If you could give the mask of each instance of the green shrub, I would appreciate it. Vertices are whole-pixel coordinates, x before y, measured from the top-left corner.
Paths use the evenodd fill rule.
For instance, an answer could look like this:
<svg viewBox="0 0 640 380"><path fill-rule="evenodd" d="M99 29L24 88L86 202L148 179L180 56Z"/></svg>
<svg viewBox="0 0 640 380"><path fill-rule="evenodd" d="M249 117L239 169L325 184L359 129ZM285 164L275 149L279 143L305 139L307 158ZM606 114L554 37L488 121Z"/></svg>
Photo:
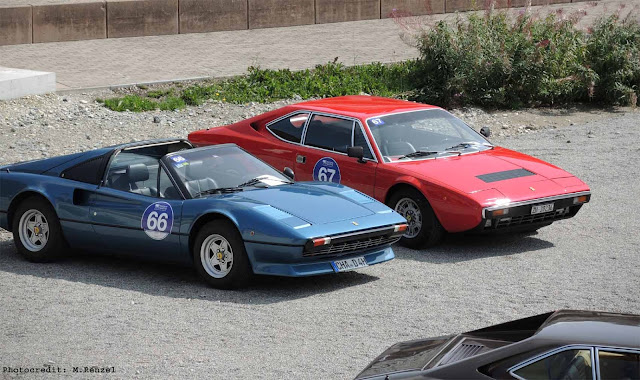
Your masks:
<svg viewBox="0 0 640 380"><path fill-rule="evenodd" d="M120 111L120 112L128 110L128 111L139 112L153 110L157 108L157 103L145 98L139 96L133 95L128 95L121 98L113 98L104 100L104 105L108 108L115 111Z"/></svg>
<svg viewBox="0 0 640 380"><path fill-rule="evenodd" d="M165 99L158 104L158 108L162 110L174 110L181 109L186 107L185 101L181 98L180 97L170 96Z"/></svg>
<svg viewBox="0 0 640 380"><path fill-rule="evenodd" d="M490 107L513 108L530 105L563 103L587 98L589 85L595 77L594 73L584 65L586 53L585 36L576 26L574 19L559 20L554 14L542 19L535 19L525 13L511 22L505 12L471 15L465 20L459 19L453 28L442 21L432 30L424 32L419 41L420 57L416 73L417 95L419 100L447 106L458 104L473 104Z"/></svg>
<svg viewBox="0 0 640 380"><path fill-rule="evenodd" d="M576 28L576 18L558 19L554 14L542 19L535 19L525 14L510 22L505 13L483 15L471 15L465 21L461 19L452 27L443 22L421 36L419 46L421 55L416 73L417 99L446 106L470 104L493 107L509 108L541 104L548 105L593 100L603 104L624 104L635 103L640 89L640 26L634 22L619 20L616 15L600 20L591 33L587 34Z"/></svg>
<svg viewBox="0 0 640 380"><path fill-rule="evenodd" d="M335 62L317 66L311 70L295 71L287 70L265 70L255 67L249 67L247 75L219 82L212 82L207 85L193 85L182 89L177 97L173 95L178 89L148 91L146 97L130 95L105 101L105 106L115 111L131 110L135 112L154 109L171 110L183 108L187 105L196 106L210 99L233 103L264 102L300 97L304 99L328 97L365 93L390 97L403 97L413 89L412 74L416 62L410 61L391 64L376 63L350 67Z"/></svg>
<svg viewBox="0 0 640 380"><path fill-rule="evenodd" d="M595 100L608 104L635 104L640 93L640 27L637 23L621 21L617 16L612 16L599 21L592 32L587 45L588 55L587 63L597 74L593 95Z"/></svg>

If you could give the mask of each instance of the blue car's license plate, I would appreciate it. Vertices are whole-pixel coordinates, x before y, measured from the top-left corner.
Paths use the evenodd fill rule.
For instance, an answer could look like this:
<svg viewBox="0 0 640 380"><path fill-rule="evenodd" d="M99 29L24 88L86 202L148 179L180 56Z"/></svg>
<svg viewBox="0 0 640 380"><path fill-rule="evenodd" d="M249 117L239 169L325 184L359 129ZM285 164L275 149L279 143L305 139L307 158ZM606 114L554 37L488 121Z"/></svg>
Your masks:
<svg viewBox="0 0 640 380"><path fill-rule="evenodd" d="M357 258L352 258L344 260L335 261L331 263L335 272L343 272L369 266L368 265L364 257L355 257Z"/></svg>

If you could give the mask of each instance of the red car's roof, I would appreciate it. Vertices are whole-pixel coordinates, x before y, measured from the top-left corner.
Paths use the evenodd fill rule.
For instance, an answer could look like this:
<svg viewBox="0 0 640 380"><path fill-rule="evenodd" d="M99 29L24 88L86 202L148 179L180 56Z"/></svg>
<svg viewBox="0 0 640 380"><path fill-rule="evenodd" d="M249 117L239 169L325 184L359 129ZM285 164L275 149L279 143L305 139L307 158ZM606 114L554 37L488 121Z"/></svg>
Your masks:
<svg viewBox="0 0 640 380"><path fill-rule="evenodd" d="M295 104L289 107L300 109L305 109L314 111L331 113L354 117L365 118L393 113L425 109L440 108L434 106L401 100L373 96L355 95L314 100Z"/></svg>

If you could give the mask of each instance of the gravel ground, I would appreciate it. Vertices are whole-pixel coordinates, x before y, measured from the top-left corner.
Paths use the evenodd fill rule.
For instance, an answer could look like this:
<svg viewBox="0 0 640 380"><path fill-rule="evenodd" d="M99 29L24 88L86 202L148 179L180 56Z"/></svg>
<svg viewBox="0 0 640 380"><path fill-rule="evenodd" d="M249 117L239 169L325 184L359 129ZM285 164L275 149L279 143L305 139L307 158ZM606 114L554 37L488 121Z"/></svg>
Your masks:
<svg viewBox="0 0 640 380"><path fill-rule="evenodd" d="M372 359L393 342L463 331L559 308L575 308L640 313L640 268L637 264L640 222L638 159L640 155L640 112L626 109L614 111L574 110L536 110L487 114L479 110L456 111L475 125L491 124L496 132L495 143L548 160L583 178L592 188L594 198L575 218L541 229L537 235L471 237L452 235L437 249L417 251L396 247L397 260L352 273L303 279L260 278L246 291L221 291L205 287L188 268L84 254L53 264L29 264L18 256L9 233L0 232L0 366L54 366L69 370L74 366L115 366L116 374L110 377L277 378L322 379L352 378ZM128 140L184 135L193 130L232 121L285 104L233 106L212 103L175 113L117 114L103 109L92 100L103 93L86 95L50 96L0 103L0 164L64 153ZM154 116L160 116L161 123L153 123Z"/></svg>

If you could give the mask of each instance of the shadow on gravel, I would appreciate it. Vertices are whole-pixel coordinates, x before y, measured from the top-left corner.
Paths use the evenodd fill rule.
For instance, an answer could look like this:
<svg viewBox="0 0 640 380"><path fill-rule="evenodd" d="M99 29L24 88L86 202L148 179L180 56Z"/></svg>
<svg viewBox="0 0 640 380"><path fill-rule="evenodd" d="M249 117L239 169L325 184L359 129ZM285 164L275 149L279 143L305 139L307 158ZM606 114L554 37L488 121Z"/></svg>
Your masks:
<svg viewBox="0 0 640 380"><path fill-rule="evenodd" d="M331 275L300 278L257 276L249 287L243 290L229 291L214 289L205 284L191 267L145 261L137 259L94 254L80 254L52 263L31 263L26 261L17 253L12 240L0 242L0 271L43 278L50 278L140 292L155 296L196 299L243 304L269 304L309 297L318 294L323 294L349 287L361 285L378 279L377 277L361 273L353 272Z"/></svg>
<svg viewBox="0 0 640 380"><path fill-rule="evenodd" d="M515 254L525 253L554 247L554 244L548 241L536 238L535 233L530 235L517 234L493 235L469 235L457 234L449 235L445 241L436 247L423 250L415 250L404 248L400 249L396 248L396 259L403 260L413 260L438 264L439 263L452 263L468 261L483 258L499 256L507 256Z"/></svg>

